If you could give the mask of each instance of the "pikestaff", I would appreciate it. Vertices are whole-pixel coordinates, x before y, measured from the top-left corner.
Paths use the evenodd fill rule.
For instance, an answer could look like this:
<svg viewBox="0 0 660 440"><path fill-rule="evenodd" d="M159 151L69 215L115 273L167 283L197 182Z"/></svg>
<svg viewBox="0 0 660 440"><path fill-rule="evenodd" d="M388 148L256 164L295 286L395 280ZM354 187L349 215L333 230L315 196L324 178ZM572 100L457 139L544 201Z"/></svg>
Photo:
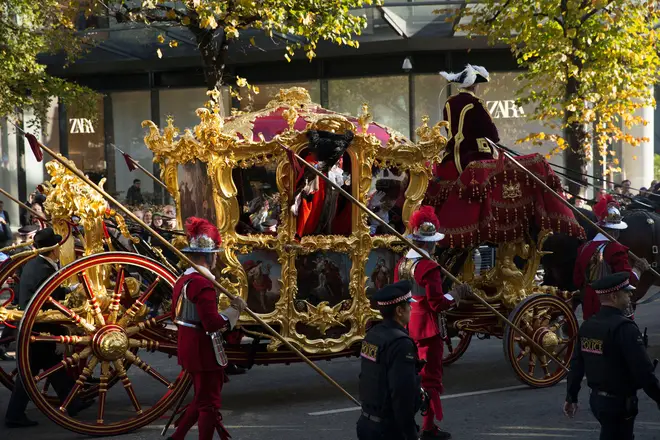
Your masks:
<svg viewBox="0 0 660 440"><path fill-rule="evenodd" d="M551 188L541 179L518 162L509 152L510 150L502 148L497 144L486 138L491 145L496 148L517 167L529 176L557 198L580 216L599 232L609 239L610 241L620 243L606 231L594 222L587 216L563 197ZM642 261L642 259L629 250L629 255L635 259L635 260ZM649 269L656 277L660 278L660 273L651 267Z"/></svg>
<svg viewBox="0 0 660 440"><path fill-rule="evenodd" d="M51 225L50 221L22 202L0 187L0 193L12 201L16 203L21 207L25 209L37 218L42 225L46 224L47 225Z"/></svg>
<svg viewBox="0 0 660 440"><path fill-rule="evenodd" d="M161 186L168 192L170 191L166 184L159 179L140 164L137 160L133 159L130 155L122 150L114 144L110 144L119 152L121 153L125 160L128 168L130 172L134 171L136 168L139 169Z"/></svg>
<svg viewBox="0 0 660 440"><path fill-rule="evenodd" d="M155 238L176 255L181 260L185 262L203 276L213 283L216 289L223 293L230 299L234 299L235 295L231 293L212 277L205 274L203 270L178 249L135 215L127 208L116 200L104 190L92 181L80 171L39 141L32 135L26 132L16 124L17 128L25 134L29 141L33 151L38 148L39 152L44 151L104 197L109 202L118 207L124 214L135 222L139 224ZM277 332L259 316L247 307L244 311L265 329L269 333L281 342L307 364L331 384L339 390L355 404L361 406L360 402L308 358L292 344Z"/></svg>
<svg viewBox="0 0 660 440"><path fill-rule="evenodd" d="M426 252L409 239L405 237L362 203L334 182L296 153L278 140L279 145L286 151L291 161L295 158L311 171L339 192L373 219L378 222L390 233L396 236L408 246L413 249L425 258L432 259ZM483 298L478 295L473 295L478 301L525 339L536 349L548 356L551 360L555 362L563 369L568 372L570 370L552 354L545 349L519 328L508 319ZM444 267L439 265L442 272L457 285L464 284ZM292 162L292 167L296 168L295 163Z"/></svg>

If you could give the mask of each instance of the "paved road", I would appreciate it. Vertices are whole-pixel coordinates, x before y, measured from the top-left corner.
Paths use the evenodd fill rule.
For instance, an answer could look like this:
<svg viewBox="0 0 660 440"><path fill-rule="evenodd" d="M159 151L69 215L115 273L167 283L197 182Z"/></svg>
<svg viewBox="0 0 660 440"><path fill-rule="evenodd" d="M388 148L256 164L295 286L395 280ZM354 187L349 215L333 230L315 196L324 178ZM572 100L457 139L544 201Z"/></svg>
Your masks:
<svg viewBox="0 0 660 440"><path fill-rule="evenodd" d="M565 383L549 389L533 390L520 386L503 356L501 340L480 341L475 339L465 356L446 370L445 421L442 426L454 434L454 439L573 439L594 440L598 438L598 426L587 407L581 407L576 420L567 420L560 411L565 394ZM297 364L288 366L255 367L246 375L233 377L223 393L225 421L235 440L269 439L274 440L342 440L355 439L354 428L358 414L347 399L328 385L306 366ZM60 429L30 406L29 416L39 421L41 426L18 431L0 427L0 439L15 439L20 435L36 440L60 440L85 438ZM351 393L357 396L359 363L354 359L342 359L318 364ZM638 439L660 439L660 413L653 403L641 392L640 409L636 431ZM648 327L651 343L650 353L652 357L660 357L660 321L656 317L660 311L660 301L638 309L637 319L641 327ZM119 385L110 396L110 417L131 411L131 405ZM158 398L158 384L150 378L143 377L135 381L140 399ZM119 438L130 440L158 438L165 420L161 420L137 432ZM154 360L154 365L171 378L176 374L172 360ZM4 413L9 394L6 390L0 390L0 412ZM585 402L589 394L583 389L581 399ZM187 439L196 439L196 431L192 431Z"/></svg>

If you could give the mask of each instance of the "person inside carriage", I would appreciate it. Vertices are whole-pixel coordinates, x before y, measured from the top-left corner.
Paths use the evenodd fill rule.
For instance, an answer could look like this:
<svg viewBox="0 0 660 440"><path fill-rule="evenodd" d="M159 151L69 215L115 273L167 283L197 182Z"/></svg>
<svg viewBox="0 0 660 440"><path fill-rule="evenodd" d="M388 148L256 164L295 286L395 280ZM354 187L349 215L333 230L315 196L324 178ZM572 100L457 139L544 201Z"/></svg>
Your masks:
<svg viewBox="0 0 660 440"><path fill-rule="evenodd" d="M473 295L468 284L461 284L447 294L443 294L441 271L440 266L429 257L434 253L436 243L443 239L444 235L438 232L440 225L432 206L424 206L410 216L409 224L412 234L408 236L419 247L427 253L423 255L412 249L398 262L395 271L395 282L406 279L412 283L412 295L416 302L412 304L412 312L408 328L410 336L417 345L420 359L427 361L420 373L422 386L429 394L429 409L423 417L421 440L438 440L451 438L450 433L443 431L435 424L435 420L442 421L443 415L440 395L443 391L442 377L443 373L442 363L444 347L444 341L447 336L447 330L444 315L445 311L458 305L459 301Z"/></svg>
<svg viewBox="0 0 660 440"><path fill-rule="evenodd" d="M590 241L583 244L578 250L578 254L574 271L574 283L581 291L583 297L582 302L583 317L585 321L598 312L600 308L599 300L591 284L608 275L619 272L626 272L630 274L630 281L632 285L636 285L642 273L650 268L649 263L644 260L637 260L633 266L629 265L628 248L617 242L612 242L604 235L599 233ZM620 231L627 228L627 224L623 221L619 205L611 195L605 194L592 209L598 220L598 225L614 238L618 239ZM625 313L629 318L633 315L632 305Z"/></svg>
<svg viewBox="0 0 660 440"><path fill-rule="evenodd" d="M338 197L340 193L305 167L298 175L296 183L296 190L291 211L297 218L296 235L300 237L313 234L349 235L351 231L351 204L344 197ZM342 134L319 130L309 130L307 134L309 141L309 149L304 159L318 169L335 183L344 187L350 194L350 174L346 173L344 169L351 169L344 162L344 153L351 143L354 136L353 132L347 131Z"/></svg>
<svg viewBox="0 0 660 440"><path fill-rule="evenodd" d="M456 180L467 166L473 161L493 159L497 154L488 140L496 143L500 141L498 131L484 101L476 96L478 84L489 82L489 74L485 68L468 64L462 72L456 73L440 72L440 75L459 88L459 92L448 99L443 110L443 119L449 123L446 153L441 163L435 166L434 173L437 180Z"/></svg>

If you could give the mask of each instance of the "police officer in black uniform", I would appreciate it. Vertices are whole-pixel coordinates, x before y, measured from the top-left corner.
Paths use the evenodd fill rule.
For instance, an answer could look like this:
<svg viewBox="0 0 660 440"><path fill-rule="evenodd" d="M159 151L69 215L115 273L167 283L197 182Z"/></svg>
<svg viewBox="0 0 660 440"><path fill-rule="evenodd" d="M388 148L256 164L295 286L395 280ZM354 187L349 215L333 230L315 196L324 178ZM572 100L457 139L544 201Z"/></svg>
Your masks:
<svg viewBox="0 0 660 440"><path fill-rule="evenodd" d="M415 422L415 415L422 407L422 397L421 382L418 374L421 367L415 343L409 336L406 327L410 319L412 298L410 281L405 280L385 287L374 294L373 299L377 304L384 320L369 329L361 347L361 371L359 381L359 391L362 404L362 413L357 425L358 440L418 440L418 427Z"/></svg>
<svg viewBox="0 0 660 440"><path fill-rule="evenodd" d="M593 413L601 425L600 440L634 440L634 421L638 411L637 389L643 389L647 395L660 405L660 384L654 373L654 365L647 354L642 335L634 321L625 317L623 312L630 304L630 292L635 288L629 284L629 273L619 272L596 281L591 285L599 297L602 307L598 313L582 324L579 333L579 342L575 349L568 378L568 391L564 409L565 414L572 418L577 410L578 395L583 377L586 372L588 386L591 388L590 405Z"/></svg>

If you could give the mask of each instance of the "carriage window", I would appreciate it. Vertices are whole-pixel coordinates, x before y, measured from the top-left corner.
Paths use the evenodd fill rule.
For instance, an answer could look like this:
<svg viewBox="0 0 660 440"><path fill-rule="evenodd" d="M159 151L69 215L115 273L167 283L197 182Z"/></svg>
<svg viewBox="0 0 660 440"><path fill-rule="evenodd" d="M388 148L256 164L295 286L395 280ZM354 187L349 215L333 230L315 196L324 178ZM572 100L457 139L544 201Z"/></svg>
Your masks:
<svg viewBox="0 0 660 440"><path fill-rule="evenodd" d="M400 171L395 168L387 169L388 168L381 169L374 167L373 172L374 177L371 186L367 199L367 206L400 233L405 232L405 225L403 221L402 214L403 207L405 200L405 195L409 182L408 172ZM369 218L370 235L390 235L384 227L376 220Z"/></svg>
<svg viewBox="0 0 660 440"><path fill-rule="evenodd" d="M331 308L344 300L350 299L349 284L352 262L348 255L335 252L319 251L304 255L299 255L296 260L298 294L296 299L305 301L315 306L322 302L327 302Z"/></svg>
<svg viewBox="0 0 660 440"><path fill-rule="evenodd" d="M365 269L365 273L367 277L366 290L367 297L370 298L375 292L389 284L394 283L394 272L398 259L401 257L389 249L373 249L370 254Z"/></svg>
<svg viewBox="0 0 660 440"><path fill-rule="evenodd" d="M308 235L342 235L347 236L351 234L352 224L352 203L326 182L305 168L296 182L292 211L296 219L296 236L301 237ZM342 157L326 174L331 180L339 185L350 194L352 194L351 173L351 159L349 154L345 153ZM310 152L303 150L300 155L313 165L318 163Z"/></svg>
<svg viewBox="0 0 660 440"><path fill-rule="evenodd" d="M206 219L212 223L217 225L215 207L213 193L212 181L208 175L206 163L198 160L178 166L178 178L180 198L181 216L183 223L188 218L192 216L201 217Z"/></svg>
<svg viewBox="0 0 660 440"><path fill-rule="evenodd" d="M280 297L280 293L281 265L278 259L278 255L275 251L261 250L253 250L251 253L237 256L247 276L248 288L248 294L247 301L248 307L256 313L264 314L274 312L276 304Z"/></svg>
<svg viewBox="0 0 660 440"><path fill-rule="evenodd" d="M237 198L241 212L239 221L235 230L241 235L256 234L263 234L276 235L281 213L280 199L276 179L276 171L277 163L257 166L246 169L234 169L232 173L233 179L238 191Z"/></svg>

